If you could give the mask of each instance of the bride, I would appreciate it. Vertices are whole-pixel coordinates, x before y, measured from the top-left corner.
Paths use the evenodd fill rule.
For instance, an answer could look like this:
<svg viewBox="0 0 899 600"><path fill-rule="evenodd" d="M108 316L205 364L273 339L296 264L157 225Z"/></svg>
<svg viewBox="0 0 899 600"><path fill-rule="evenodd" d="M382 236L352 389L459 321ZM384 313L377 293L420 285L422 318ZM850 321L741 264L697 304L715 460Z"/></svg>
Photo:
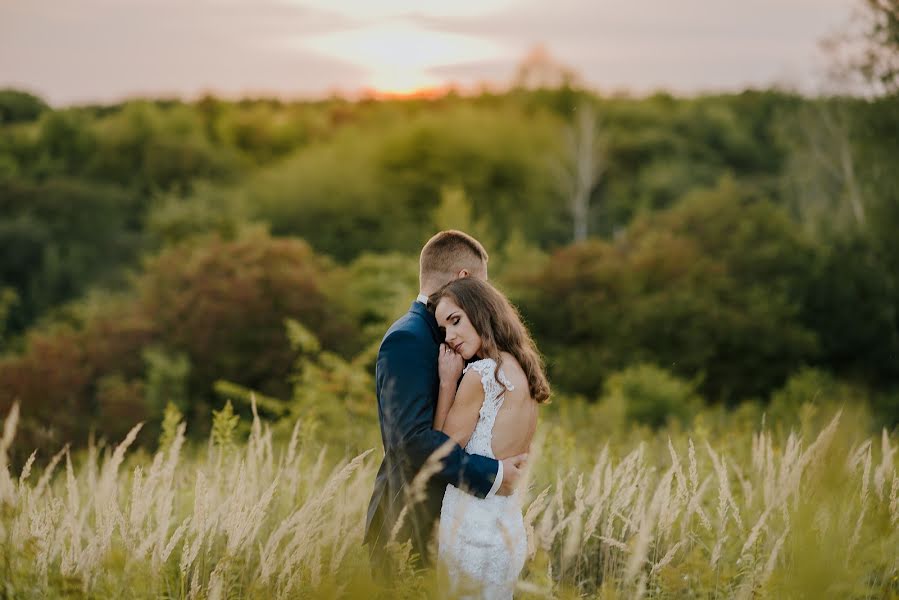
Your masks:
<svg viewBox="0 0 899 600"><path fill-rule="evenodd" d="M451 281L429 297L428 306L446 335L438 356L440 384L434 427L451 437L468 452L500 460L527 452L536 429L538 404L549 401L550 391L539 354L517 311L505 297L487 282L471 277ZM526 558L527 542L522 514L520 494L477 498L450 484L446 488L441 510L438 538L438 559L449 576L453 593L482 598L510 598Z"/></svg>

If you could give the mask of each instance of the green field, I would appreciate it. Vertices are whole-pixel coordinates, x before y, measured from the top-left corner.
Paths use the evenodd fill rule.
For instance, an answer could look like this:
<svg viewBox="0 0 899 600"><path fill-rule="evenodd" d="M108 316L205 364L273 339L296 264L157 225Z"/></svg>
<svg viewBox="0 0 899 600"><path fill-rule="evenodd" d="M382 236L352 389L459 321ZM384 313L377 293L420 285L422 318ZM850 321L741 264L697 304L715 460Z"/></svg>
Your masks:
<svg viewBox="0 0 899 600"><path fill-rule="evenodd" d="M766 426L756 407L746 406L734 412L701 411L686 428L675 421L657 430L621 424L614 398L595 405L555 405L543 414L522 494L531 552L520 583L518 597L681 598L899 598L899 483L895 436L871 433L865 411L802 404L795 430ZM72 453L64 448L45 469L33 470L30 461L19 474L1 470L3 569L6 597L164 598L395 598L442 597L439 572L402 570L394 582L373 580L361 541L365 511L379 460L380 447L353 456L324 444L314 416L298 419L289 431L257 419L240 425L227 409L218 414L207 446L185 446L184 428L173 411L167 420L158 454L132 450L137 427L118 445ZM15 432L17 407L5 422L2 461ZM400 563L408 548L394 547Z"/></svg>

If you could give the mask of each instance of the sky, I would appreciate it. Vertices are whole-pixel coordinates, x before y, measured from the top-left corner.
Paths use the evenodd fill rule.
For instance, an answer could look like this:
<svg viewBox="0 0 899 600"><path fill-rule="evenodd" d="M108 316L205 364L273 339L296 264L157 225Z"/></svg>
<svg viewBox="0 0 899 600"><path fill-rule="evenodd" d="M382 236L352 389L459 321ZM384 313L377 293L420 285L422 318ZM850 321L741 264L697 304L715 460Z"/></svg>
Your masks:
<svg viewBox="0 0 899 600"><path fill-rule="evenodd" d="M228 97L268 95L307 98L339 93L352 96L366 90L397 94L452 84L464 91L486 83L496 87L508 85L525 55L541 44L554 59L576 71L585 85L602 92L643 94L659 90L688 94L772 86L814 91L823 77L825 60L818 41L845 26L860 0L205 0L0 0L0 87L15 87L36 93L54 105L115 101L138 96L194 98L208 92Z"/></svg>

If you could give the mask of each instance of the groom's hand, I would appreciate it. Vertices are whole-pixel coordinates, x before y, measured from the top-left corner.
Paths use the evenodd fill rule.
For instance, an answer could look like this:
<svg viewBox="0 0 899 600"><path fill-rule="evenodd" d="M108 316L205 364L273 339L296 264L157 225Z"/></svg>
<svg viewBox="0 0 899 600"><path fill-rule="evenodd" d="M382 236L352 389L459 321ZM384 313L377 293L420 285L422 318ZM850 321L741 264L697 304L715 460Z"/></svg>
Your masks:
<svg viewBox="0 0 899 600"><path fill-rule="evenodd" d="M508 496L514 493L523 469L527 462L528 454L524 453L503 460L503 478L499 488L496 493L502 496Z"/></svg>

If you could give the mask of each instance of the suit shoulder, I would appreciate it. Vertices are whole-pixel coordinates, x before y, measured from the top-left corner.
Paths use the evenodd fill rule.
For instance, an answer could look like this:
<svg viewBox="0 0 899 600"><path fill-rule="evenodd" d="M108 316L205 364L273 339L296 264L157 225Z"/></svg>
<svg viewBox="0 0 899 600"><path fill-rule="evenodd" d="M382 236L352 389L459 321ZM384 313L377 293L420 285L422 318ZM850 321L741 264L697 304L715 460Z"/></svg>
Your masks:
<svg viewBox="0 0 899 600"><path fill-rule="evenodd" d="M431 354L436 352L437 345L434 341L425 323L417 323L418 319L406 316L397 321L387 332L381 342L377 358L377 371L382 372L397 361L404 362L413 362L417 363L421 361L429 362ZM423 377L428 369L423 369L420 373ZM436 362L434 362L434 374L436 377Z"/></svg>
<svg viewBox="0 0 899 600"><path fill-rule="evenodd" d="M430 339L430 333L426 324L422 320L412 313L407 313L392 324L384 336L381 343L382 348L387 343L394 343L406 341L426 341Z"/></svg>

